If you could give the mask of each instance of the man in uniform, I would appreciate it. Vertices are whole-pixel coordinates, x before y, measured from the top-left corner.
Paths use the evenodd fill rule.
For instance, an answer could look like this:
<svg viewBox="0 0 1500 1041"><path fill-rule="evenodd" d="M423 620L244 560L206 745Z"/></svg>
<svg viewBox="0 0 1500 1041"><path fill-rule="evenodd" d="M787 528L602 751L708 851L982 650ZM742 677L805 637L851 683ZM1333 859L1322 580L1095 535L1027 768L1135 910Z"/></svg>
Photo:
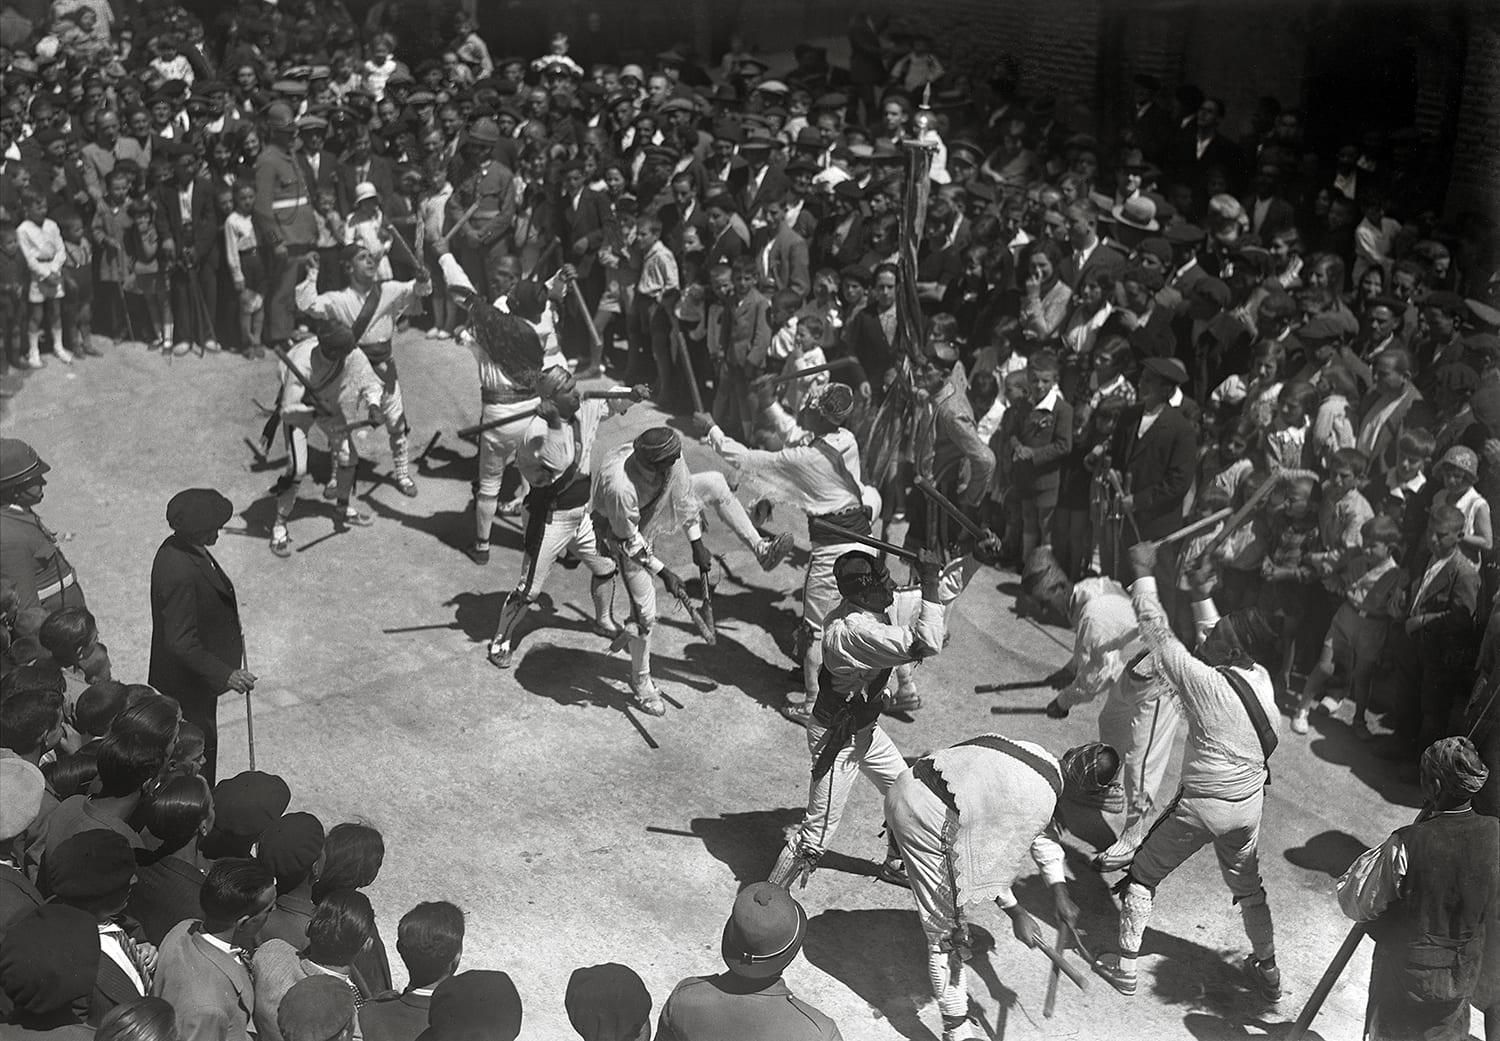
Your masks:
<svg viewBox="0 0 1500 1041"><path fill-rule="evenodd" d="M721 954L729 971L713 977L692 976L678 983L664 1004L658 1021L657 1041L714 1041L723 1037L740 1041L840 1041L841 1034L831 1018L792 995L781 975L800 952L806 935L807 917L801 905L784 890L768 883L755 883L739 893L723 933Z"/></svg>
<svg viewBox="0 0 1500 1041"><path fill-rule="evenodd" d="M499 624L486 652L490 662L501 669L511 666L514 630L529 605L542 590L554 564L571 552L590 570L595 632L613 640L619 630L612 611L614 580L618 569L614 560L599 551L589 507L593 468L592 452L599 424L609 414L625 411L614 406L615 399L584 399L572 374L562 365L546 368L537 382L537 415L524 424L516 462L532 490L527 498L528 513L524 531L524 551L520 579L501 607ZM644 396L638 387L635 400Z"/></svg>
<svg viewBox="0 0 1500 1041"><path fill-rule="evenodd" d="M495 158L494 149L501 139L499 127L493 119L479 118L467 131L460 152L470 171L468 176L451 195L447 204L447 222L452 231L455 252L471 283L485 293L495 292L492 282L495 262L510 252L510 235L515 219L517 201L512 171ZM465 223L459 223L470 206L477 207Z"/></svg>
<svg viewBox="0 0 1500 1041"><path fill-rule="evenodd" d="M1011 891L1018 866L1028 849L1052 891L1058 920L1075 926L1079 911L1067 892L1057 810L1065 790L1071 798L1094 798L1111 783L1120 766L1118 754L1100 742L1071 749L1059 761L1038 744L985 734L924 757L900 775L885 796L885 816L893 838L902 855L928 945L928 974L943 1022L943 1041L966 1041L986 1037L969 1018L964 962L971 945L963 907L990 898L1010 917L1015 938L1030 948L1042 942L1039 928Z"/></svg>
<svg viewBox="0 0 1500 1041"><path fill-rule="evenodd" d="M318 261L316 252L306 256L306 275L296 288L296 308L314 319L338 322L348 327L383 386L381 406L393 460L392 481L405 496L414 497L419 493L409 471L408 427L391 341L396 322L414 299L431 293L431 279L425 268L419 269L415 281L379 281L376 276L377 261L367 248L351 243L342 252L349 288L317 293Z"/></svg>
<svg viewBox="0 0 1500 1041"><path fill-rule="evenodd" d="M804 820L790 835L768 880L787 888L811 875L837 828L859 772L870 778L883 797L907 764L878 722L891 694L886 686L895 668L937 655L945 640L945 608L955 600L973 573L965 558L942 567L934 554L921 550L917 566L921 588L898 592L884 564L869 553L855 550L844 553L834 561L833 576L843 601L826 619L818 693L806 731L813 770ZM883 880L905 885L905 873L893 841L879 875Z"/></svg>
<svg viewBox="0 0 1500 1041"><path fill-rule="evenodd" d="M1457 1041L1468 1036L1471 1003L1485 1011L1489 1023L1496 984L1481 984L1500 975L1490 961L1500 949L1495 930L1500 929L1500 821L1475 814L1471 801L1487 780L1488 770L1467 737L1447 737L1432 744L1422 754L1418 776L1431 815L1391 834L1382 844L1363 853L1338 882L1339 903L1347 917L1368 924L1376 943L1372 960L1365 1034L1372 1041L1420 1038L1436 1041Z"/></svg>
<svg viewBox="0 0 1500 1041"><path fill-rule="evenodd" d="M854 391L846 384L829 382L808 395L797 421L811 439L777 451L751 450L723 432L710 414L695 414L695 422L714 449L746 479L763 489L774 502L796 505L811 519L821 518L858 534L870 535L872 516L878 512L879 494L862 484L858 439L844 426L854 407ZM805 725L811 720L811 702L816 699L823 660L822 645L824 622L842 600L833 576L836 559L857 545L810 529L812 549L803 589L803 618L797 641L802 647L803 691L789 694L781 712L791 720Z"/></svg>
<svg viewBox="0 0 1500 1041"><path fill-rule="evenodd" d="M1275 654L1277 630L1259 611L1250 608L1219 620L1202 571L1192 576L1196 628L1209 630L1196 656L1174 636L1155 587L1156 545L1146 541L1130 548L1130 562L1136 577L1130 591L1141 634L1159 672L1175 689L1189 728L1179 792L1146 836L1116 888L1122 895L1118 955L1104 955L1094 968L1121 993L1131 997L1136 989L1135 965L1158 885L1205 845L1211 842L1254 951L1245 969L1261 997L1272 1003L1281 996L1272 919L1257 857L1269 756L1277 744L1276 722L1281 718L1270 676L1256 658Z"/></svg>
<svg viewBox="0 0 1500 1041"><path fill-rule="evenodd" d="M40 521L33 508L44 498L45 474L51 469L26 442L17 439L0 437L0 577L14 584L18 600L16 611L39 607L49 613L63 607L85 607L85 600L73 569L57 544L57 536Z"/></svg>
<svg viewBox="0 0 1500 1041"><path fill-rule="evenodd" d="M320 323L318 335L299 342L288 351L288 359L310 383L314 393L291 373L283 370L280 409L289 467L277 490L276 517L269 546L277 557L290 557L291 549L287 525L308 467L307 431L313 424L323 431L334 460L333 490L338 510L338 524L345 526L369 526L372 517L352 504L351 497L359 459L358 445L354 434L355 426L384 426L382 403L385 389L362 351L356 351L352 329L333 320Z"/></svg>
<svg viewBox="0 0 1500 1041"><path fill-rule="evenodd" d="M293 152L297 131L291 108L283 102L275 102L267 108L265 124L265 145L255 164L256 226L267 239L274 257L269 271L271 288L266 300L265 340L280 347L287 345L293 336L293 296L302 257L315 251L318 236L314 202ZM259 345L248 345L253 358L263 353Z"/></svg>

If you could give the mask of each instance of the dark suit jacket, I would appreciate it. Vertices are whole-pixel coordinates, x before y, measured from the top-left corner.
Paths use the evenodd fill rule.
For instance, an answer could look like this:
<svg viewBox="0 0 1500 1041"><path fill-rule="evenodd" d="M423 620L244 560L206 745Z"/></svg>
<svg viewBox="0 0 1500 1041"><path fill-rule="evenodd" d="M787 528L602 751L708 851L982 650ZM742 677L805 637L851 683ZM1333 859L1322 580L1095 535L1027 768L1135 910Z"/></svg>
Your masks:
<svg viewBox="0 0 1500 1041"><path fill-rule="evenodd" d="M768 165L758 189L752 191L754 173L746 169L742 183L736 188L734 195L742 213L748 221L768 200L784 195L790 186L790 181L784 171L773 165Z"/></svg>
<svg viewBox="0 0 1500 1041"><path fill-rule="evenodd" d="M116 1006L130 1002L143 996L134 983L112 959L101 954L98 963L95 986L91 996L88 1022L96 1027L107 1013ZM143 938L137 934L130 938L138 941Z"/></svg>
<svg viewBox="0 0 1500 1041"><path fill-rule="evenodd" d="M1136 434L1144 411L1140 405L1133 405L1122 413L1110 445L1110 464L1120 472L1129 492L1134 498L1134 513L1143 538L1158 538L1171 532L1180 525L1182 502L1192 481L1196 460L1196 441L1192 425L1177 408L1166 407L1142 438Z"/></svg>
<svg viewBox="0 0 1500 1041"><path fill-rule="evenodd" d="M181 1041L251 1041L250 1029L255 1004L252 984L247 965L215 947L200 935L202 922L193 920L180 923L169 932L159 947L157 969L151 993L164 998L172 1004Z"/></svg>
<svg viewBox="0 0 1500 1041"><path fill-rule="evenodd" d="M156 555L151 574L150 597L153 627L148 682L152 687L179 700L187 718L198 721L206 704L210 711L217 696L228 689L228 676L242 664L244 646L234 587L227 576L207 554L175 533L163 542Z"/></svg>
<svg viewBox="0 0 1500 1041"><path fill-rule="evenodd" d="M891 344L885 335L880 319L865 308L861 308L846 325L844 340L846 353L857 360L861 370L860 379L869 383L875 399L880 400L883 396L883 381L886 372L895 365L896 356Z"/></svg>
<svg viewBox="0 0 1500 1041"><path fill-rule="evenodd" d="M1060 468L1072 449L1073 411L1071 405L1060 395L1052 408L1042 409L1027 406L1016 435L1019 444L1034 451L1030 460L1016 459L1011 470L1016 489L1028 497L1036 497L1048 505L1055 504L1060 482Z"/></svg>
<svg viewBox="0 0 1500 1041"><path fill-rule="evenodd" d="M370 181L374 186L382 203L395 192L394 164L388 157L372 154L369 160L369 167L366 178L360 178L353 158L347 158L336 164L337 204L343 217L353 211L356 186L362 179Z"/></svg>
<svg viewBox="0 0 1500 1041"><path fill-rule="evenodd" d="M1145 158L1158 166L1163 165L1176 126L1170 113L1153 101L1142 114L1132 113L1129 125L1137 144Z"/></svg>
<svg viewBox="0 0 1500 1041"><path fill-rule="evenodd" d="M1455 667L1471 665L1477 648L1476 615L1479 603L1480 579L1477 567L1460 552L1447 562L1425 590L1419 590L1429 561L1425 562L1420 572L1413 572L1412 596L1414 600L1407 617L1434 613L1443 617L1418 630L1416 641L1423 654L1434 658L1442 664Z"/></svg>
<svg viewBox="0 0 1500 1041"><path fill-rule="evenodd" d="M845 236L839 239L838 232L843 219L830 215L820 221L813 240L816 262L819 267L830 267L837 271L857 262L863 251L864 229L864 216L856 212Z"/></svg>
<svg viewBox="0 0 1500 1041"><path fill-rule="evenodd" d="M206 874L194 864L177 856L168 856L137 869L137 881L131 892L127 911L139 924L148 942L159 945L168 932L181 921L202 918L199 893Z"/></svg>
<svg viewBox="0 0 1500 1041"><path fill-rule="evenodd" d="M174 243L178 256L186 257L185 248L190 246L192 251L191 263L206 261L214 250L220 229L215 198L215 185L207 177L198 177L194 183L191 214L182 213L178 186L175 181L158 186L156 193L158 233L164 240L170 238Z"/></svg>
<svg viewBox="0 0 1500 1041"><path fill-rule="evenodd" d="M0 936L2 936L11 923L29 913L44 902L44 898L24 873L8 865L0 865Z"/></svg>
<svg viewBox="0 0 1500 1041"><path fill-rule="evenodd" d="M1101 241L1080 268L1075 257L1071 251L1065 256L1059 270L1059 278L1072 289L1076 289L1080 280L1086 273L1097 270L1119 272L1126 266L1126 259L1123 255L1107 243Z"/></svg>
<svg viewBox="0 0 1500 1041"><path fill-rule="evenodd" d="M318 171L314 174L311 163L306 153L299 151L295 158L303 174L305 182L313 194L313 200L316 205L318 195L324 191L332 192L336 205L341 205L339 180L340 176L340 163L336 156L325 149L319 155ZM348 211L344 209L339 216L346 216ZM349 200L352 208L352 194Z"/></svg>
<svg viewBox="0 0 1500 1041"><path fill-rule="evenodd" d="M612 218L612 207L604 194L585 187L579 195L576 206L572 197L564 196L559 207L559 232L564 256L578 267L580 275L586 277L593 266L592 261L605 237L605 232ZM585 249L578 251L575 244L581 239L586 241Z"/></svg>
<svg viewBox="0 0 1500 1041"><path fill-rule="evenodd" d="M674 255L681 257L686 229L692 227L698 230L700 240L707 244L707 240L711 237L707 230L707 217L701 201L695 203L685 222L682 215L682 207L674 201L663 206L658 214L663 226L662 238Z"/></svg>
<svg viewBox="0 0 1500 1041"><path fill-rule="evenodd" d="M731 224L715 239L710 233L705 238L705 266L711 266L718 263L730 263L747 252L750 247Z"/></svg>
<svg viewBox="0 0 1500 1041"><path fill-rule="evenodd" d="M789 288L805 296L810 288L809 255L806 241L783 222L775 231L774 239L770 240L770 250L765 270L761 270L761 259L770 229L764 229L756 235L756 243L752 248L762 280L763 291L769 286L771 292Z"/></svg>
<svg viewBox="0 0 1500 1041"><path fill-rule="evenodd" d="M1257 236L1262 244L1268 243L1273 236L1295 225L1295 210L1290 202L1278 195L1272 197L1265 216L1258 227L1254 223L1256 208L1259 200L1252 194L1245 197L1241 202L1247 216L1252 221L1251 232Z"/></svg>
<svg viewBox="0 0 1500 1041"><path fill-rule="evenodd" d="M1207 173L1212 167L1220 167L1227 173L1231 193L1236 193L1241 189L1244 171L1244 154L1234 142L1221 134L1216 133L1206 146L1201 158L1197 156L1196 131L1191 131L1178 139L1177 144L1178 149L1173 166L1178 175L1187 178L1196 190L1202 191Z"/></svg>
<svg viewBox="0 0 1500 1041"><path fill-rule="evenodd" d="M364 1041L412 1041L427 1028L430 995L418 995L409 992L398 995L387 995L366 1003L359 1011L359 1023Z"/></svg>

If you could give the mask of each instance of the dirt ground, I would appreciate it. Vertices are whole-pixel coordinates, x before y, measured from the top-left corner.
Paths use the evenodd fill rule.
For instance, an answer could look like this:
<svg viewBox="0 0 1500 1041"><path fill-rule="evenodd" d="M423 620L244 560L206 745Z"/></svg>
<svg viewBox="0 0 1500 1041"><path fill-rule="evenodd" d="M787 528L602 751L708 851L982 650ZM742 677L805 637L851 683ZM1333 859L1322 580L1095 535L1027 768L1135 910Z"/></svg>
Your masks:
<svg viewBox="0 0 1500 1041"><path fill-rule="evenodd" d="M393 961L397 918L418 900L452 899L469 915L463 965L508 970L526 1002L524 1038L572 1037L561 1002L572 969L613 959L635 967L660 1005L680 977L720 971L719 934L737 887L764 878L807 793L805 738L772 709L792 681L787 665L804 552L768 575L716 520L706 538L727 564L716 602L721 638L708 648L681 615L666 614L658 647L657 680L674 705L662 720L624 710L628 659L587 632L585 573L559 570L509 673L489 667L482 654L503 596L517 576L519 529L502 522L487 568L464 557L474 450L452 434L478 413L474 362L462 347L403 333L396 345L416 452L440 429L414 501L368 479L390 469L382 437L359 489L377 524L332 538L331 506L309 499L293 518L294 555L277 560L266 547L277 467L258 465L248 444L263 422L251 399L274 400L274 364L224 355L166 360L136 344L106 346L107 357L37 372L7 405L0 431L29 440L52 466L42 518L63 535L122 680L143 680L149 646L148 574L171 493L210 484L234 500L247 535L226 533L214 552L239 588L251 669L259 675L253 718L258 766L290 782L294 805L332 823L362 818L384 832L388 859L371 893ZM1360 850L1412 819L1418 793L1355 741L1344 723L1323 722L1308 739L1285 733L1267 800L1261 853L1287 995L1276 1009L1255 1002L1239 969L1247 943L1211 853L1205 850L1162 886L1143 954L1140 994L1125 1000L1095 977L1086 993L1064 982L1055 1017L1042 1017L1049 963L1018 945L994 907L976 908L973 919L996 938L971 975L971 997L987 1027L1002 1038L1229 1039L1283 1034L1348 929L1333 897L1333 879ZM804 955L786 974L795 992L833 1016L847 1039L935 1038L941 1028L928 992L922 940L910 894L871 878L884 846L875 789L860 784L826 865L800 895L811 918ZM995 716L992 707L1040 709L1047 690L976 696L974 684L1039 680L1067 659L1071 634L1015 617L1015 575L983 570L951 615L951 645L918 673L926 704L913 723L886 724L898 747L911 756L990 730L1039 741L1058 752L1097 734L1088 706L1059 723L1036 713ZM1107 883L1084 863L1099 828L1072 842L1069 861L1091 948L1111 950L1116 918ZM1360 1037L1369 959L1366 944L1324 1007L1315 1036L1341 1041ZM221 702L221 777L246 766L243 703ZM611 445L662 418L641 405L602 430ZM1052 936L1050 901L1031 872L1017 890ZM806 538L803 518L782 507L769 524ZM694 468L717 464L706 446L689 444ZM664 550L690 572L685 543Z"/></svg>

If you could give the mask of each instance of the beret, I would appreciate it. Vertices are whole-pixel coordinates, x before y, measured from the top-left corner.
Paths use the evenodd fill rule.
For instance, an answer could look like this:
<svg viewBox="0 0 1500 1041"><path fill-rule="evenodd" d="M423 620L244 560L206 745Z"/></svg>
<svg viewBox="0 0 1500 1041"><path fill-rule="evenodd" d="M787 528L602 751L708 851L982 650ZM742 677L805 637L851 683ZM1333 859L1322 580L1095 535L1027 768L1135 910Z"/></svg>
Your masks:
<svg viewBox="0 0 1500 1041"><path fill-rule="evenodd" d="M169 525L174 531L212 531L223 527L234 514L233 503L216 490L205 488L193 488L184 490L174 495L167 505L166 518Z"/></svg>
<svg viewBox="0 0 1500 1041"><path fill-rule="evenodd" d="M1184 363L1177 358L1157 357L1146 358L1142 365L1144 369L1178 386L1186 384L1189 377Z"/></svg>
<svg viewBox="0 0 1500 1041"><path fill-rule="evenodd" d="M23 758L7 756L0 759L0 792L4 793L0 801L0 842L8 841L24 832L39 814L46 781L38 767Z"/></svg>
<svg viewBox="0 0 1500 1041"><path fill-rule="evenodd" d="M1165 232L1166 240L1175 245L1199 245L1205 237L1205 232L1194 224L1176 224L1168 227Z"/></svg>
<svg viewBox="0 0 1500 1041"><path fill-rule="evenodd" d="M1159 236L1153 236L1142 240L1136 247L1137 254L1143 253L1151 255L1165 264L1169 264L1172 258L1170 244L1166 238Z"/></svg>
<svg viewBox="0 0 1500 1041"><path fill-rule="evenodd" d="M353 995L347 983L330 975L314 974L298 981L285 993L276 1011L277 1025L284 1041L330 1041L341 1033L355 1015Z"/></svg>
<svg viewBox="0 0 1500 1041"><path fill-rule="evenodd" d="M469 970L447 978L433 991L428 1014L428 1028L417 1036L420 1041L462 1041L469 1038L482 1037L487 1041L513 1041L520 1033L523 1009L519 993L507 973L490 970Z"/></svg>
<svg viewBox="0 0 1500 1041"><path fill-rule="evenodd" d="M1423 302L1424 307L1436 309L1455 316L1462 315L1465 310L1464 299L1454 292L1445 290L1438 290L1429 294Z"/></svg>
<svg viewBox="0 0 1500 1041"><path fill-rule="evenodd" d="M1153 293L1158 291L1164 287L1165 283L1163 275L1157 271L1139 264L1135 264L1125 269L1121 276L1121 281L1134 281L1145 289Z"/></svg>
<svg viewBox="0 0 1500 1041"><path fill-rule="evenodd" d="M101 828L80 832L62 842L46 855L46 874L54 895L66 902L89 900L119 893L122 897L130 886L136 870L135 853L129 841L117 831Z"/></svg>
<svg viewBox="0 0 1500 1041"><path fill-rule="evenodd" d="M279 776L259 771L246 771L216 783L213 793L216 829L236 835L257 838L263 833L269 824L283 814L290 802L290 790L286 782Z"/></svg>
<svg viewBox="0 0 1500 1041"><path fill-rule="evenodd" d="M311 870L323 850L325 835L323 825L314 815L304 812L293 812L280 817L269 824L259 838L255 858L280 880L303 878Z"/></svg>
<svg viewBox="0 0 1500 1041"><path fill-rule="evenodd" d="M100 952L97 925L92 915L71 906L52 903L41 905L10 924L0 942L0 991L17 1010L36 1017L56 1013L82 1000L86 1002L95 987Z"/></svg>

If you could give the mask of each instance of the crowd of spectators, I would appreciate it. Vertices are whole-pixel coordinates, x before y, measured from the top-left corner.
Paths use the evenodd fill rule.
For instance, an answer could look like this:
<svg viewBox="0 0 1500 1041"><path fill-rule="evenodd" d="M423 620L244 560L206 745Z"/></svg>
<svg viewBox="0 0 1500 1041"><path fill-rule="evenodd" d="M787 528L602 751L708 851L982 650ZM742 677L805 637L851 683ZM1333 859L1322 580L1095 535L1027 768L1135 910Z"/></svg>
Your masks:
<svg viewBox="0 0 1500 1041"><path fill-rule="evenodd" d="M487 295L566 269L585 303L561 319L561 344L578 372L652 384L662 408L686 414L696 394L733 435L772 449L790 438L806 382L767 379L828 363L857 391L862 432L896 388L913 379L949 404L940 435L958 441L965 493L1020 563L1038 561L1062 578L1030 608L1066 620L1066 588L1092 573L1121 574L1122 540L1158 537L1197 517L1245 509L1249 521L1181 544L1162 592L1187 589L1186 571L1209 566L1221 610L1255 603L1275 611L1283 629L1277 674L1296 733L1337 712L1403 770L1437 737L1474 729L1493 773L1480 808L1495 813L1496 730L1486 681L1493 667L1497 573L1491 507L1500 491L1500 297L1492 233L1444 223L1440 165L1416 128L1378 125L1325 156L1307 146L1319 116L1265 99L1245 135L1234 134L1222 101L1138 75L1129 119L1102 138L1002 67L985 81L948 71L930 41L854 19L848 69L809 43L777 70L738 43L712 69L679 52L580 63L560 33L545 56L496 57L467 14L445 15L447 46L415 56L378 23L358 25L336 0L239 1L207 23L169 2L60 1L34 22L8 15L0 106L0 344L6 364L27 370L114 350L237 350L252 359L296 335L292 290L315 252L320 289L339 286L341 246L359 243L396 279L430 268L435 291L404 319L421 336L452 338L464 318L437 275L446 252ZM286 783L254 772L211 786L195 773L203 739L164 695L110 679L87 611L10 601L0 715L0 987L15 1022L60 1032L86 1022L108 1040L228 1037L413 1039L428 1020L391 1027L391 968L367 897L385 851L373 828L292 812ZM464 919L450 903L424 903L401 918L396 943L416 995L431 998L431 1041L459 1035L465 1009L521 1006L504 974L457 972ZM900 258L909 150L918 138L932 150L930 194L911 279ZM899 296L918 302L925 341L901 345ZM906 466L887 497L887 520L901 520Z"/></svg>

